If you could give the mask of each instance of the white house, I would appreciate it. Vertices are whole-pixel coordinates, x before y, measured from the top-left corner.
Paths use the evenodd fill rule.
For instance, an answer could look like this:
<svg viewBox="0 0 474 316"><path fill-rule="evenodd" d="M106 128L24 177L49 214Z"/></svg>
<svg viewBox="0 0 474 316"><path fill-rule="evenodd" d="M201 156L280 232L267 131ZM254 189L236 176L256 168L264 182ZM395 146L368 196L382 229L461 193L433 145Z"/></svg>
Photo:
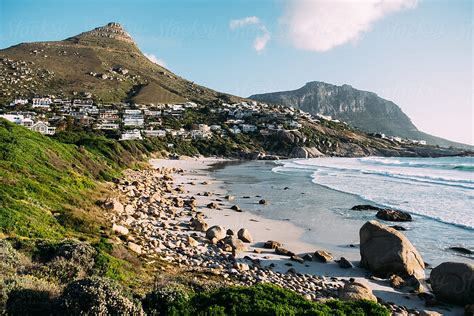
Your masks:
<svg viewBox="0 0 474 316"><path fill-rule="evenodd" d="M46 135L54 135L55 133L56 127L50 127L46 122L38 121L37 123L33 124L30 128L30 130Z"/></svg>
<svg viewBox="0 0 474 316"><path fill-rule="evenodd" d="M97 124L96 129L107 130L118 130L119 128L119 124L113 123L100 123L102 124Z"/></svg>
<svg viewBox="0 0 474 316"><path fill-rule="evenodd" d="M145 136L148 137L158 137L162 138L166 136L166 131L164 130L144 130Z"/></svg>
<svg viewBox="0 0 474 316"><path fill-rule="evenodd" d="M24 105L28 104L28 100L26 99L16 99L10 103L10 106L20 105Z"/></svg>
<svg viewBox="0 0 474 316"><path fill-rule="evenodd" d="M123 132L121 136L120 140L141 140L142 138L140 131L141 130L135 129L134 130Z"/></svg>
<svg viewBox="0 0 474 316"><path fill-rule="evenodd" d="M1 118L5 119L13 123L20 125L22 125L22 121L24 120L24 116L22 115L6 114L2 114L4 115L0 115L0 119Z"/></svg>
<svg viewBox="0 0 474 316"><path fill-rule="evenodd" d="M49 107L52 102L51 98L44 97L42 98L33 98L32 100L33 108L49 108Z"/></svg>

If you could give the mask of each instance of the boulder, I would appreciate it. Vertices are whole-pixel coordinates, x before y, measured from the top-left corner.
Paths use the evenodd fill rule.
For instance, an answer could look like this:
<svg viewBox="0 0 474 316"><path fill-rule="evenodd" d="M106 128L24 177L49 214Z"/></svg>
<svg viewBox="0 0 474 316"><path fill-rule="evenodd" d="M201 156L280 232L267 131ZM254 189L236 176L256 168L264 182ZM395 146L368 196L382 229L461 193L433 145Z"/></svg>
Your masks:
<svg viewBox="0 0 474 316"><path fill-rule="evenodd" d="M237 233L238 238L243 241L245 242L252 243L253 241L252 235L250 233L247 228L241 228Z"/></svg>
<svg viewBox="0 0 474 316"><path fill-rule="evenodd" d="M356 205L351 208L351 210L360 211L370 210L373 211L379 211L384 209L371 205Z"/></svg>
<svg viewBox="0 0 474 316"><path fill-rule="evenodd" d="M457 262L444 262L433 269L430 276L431 286L434 293L437 299L456 304L474 304L474 264Z"/></svg>
<svg viewBox="0 0 474 316"><path fill-rule="evenodd" d="M282 243L276 241L270 240L266 242L265 241L264 248L269 249L275 249L279 247L282 247Z"/></svg>
<svg viewBox="0 0 474 316"><path fill-rule="evenodd" d="M349 261L345 258L343 257L342 256L338 262L339 266L340 267L344 269L349 269L354 267L354 265Z"/></svg>
<svg viewBox="0 0 474 316"><path fill-rule="evenodd" d="M377 302L377 298L375 296L372 292L372 290L363 284L358 282L353 282L351 283L346 283L344 287L339 290L339 299L345 301L350 301L367 300Z"/></svg>
<svg viewBox="0 0 474 316"><path fill-rule="evenodd" d="M245 251L246 250L246 246L243 241L239 239L232 236L228 236L223 239L223 244L231 247L231 250L235 250L237 252Z"/></svg>
<svg viewBox="0 0 474 316"><path fill-rule="evenodd" d="M234 236L235 235L235 231L231 229L227 229L226 234L226 235L230 236Z"/></svg>
<svg viewBox="0 0 474 316"><path fill-rule="evenodd" d="M222 226L216 225L211 227L206 231L206 238L210 240L214 239L215 237L218 241L219 240L223 239L226 235L226 231Z"/></svg>
<svg viewBox="0 0 474 316"><path fill-rule="evenodd" d="M260 201L259 199L259 204L264 205L268 204L268 203L265 199L261 199Z"/></svg>
<svg viewBox="0 0 474 316"><path fill-rule="evenodd" d="M242 212L242 210L238 205L234 205L230 208L233 210L237 212Z"/></svg>
<svg viewBox="0 0 474 316"><path fill-rule="evenodd" d="M284 248L280 247L276 247L275 249L275 253L279 255L287 256L289 257L297 255L295 253L288 250Z"/></svg>
<svg viewBox="0 0 474 316"><path fill-rule="evenodd" d="M128 242L128 245L129 249L136 253L140 255L142 252L142 247L139 245L132 242Z"/></svg>
<svg viewBox="0 0 474 316"><path fill-rule="evenodd" d="M106 209L111 210L118 213L123 213L124 211L124 206L123 204L119 202L117 198L111 198L106 201L104 205Z"/></svg>
<svg viewBox="0 0 474 316"><path fill-rule="evenodd" d="M225 199L229 200L227 201L231 201L235 200L235 196L230 195L226 195L228 196L225 196Z"/></svg>
<svg viewBox="0 0 474 316"><path fill-rule="evenodd" d="M198 217L193 217L190 222L190 227L198 231L207 231L208 227L208 225L202 218Z"/></svg>
<svg viewBox="0 0 474 316"><path fill-rule="evenodd" d="M412 221L412 216L408 213L397 210L384 209L377 212L376 217L383 220L387 221L404 222L408 221Z"/></svg>
<svg viewBox="0 0 474 316"><path fill-rule="evenodd" d="M419 279L424 277L424 270L425 266L422 257L406 237L401 233L392 228L375 221L369 221L362 226L359 233L360 239L361 266L371 271L379 276L387 277L393 274L403 277L412 275Z"/></svg>
<svg viewBox="0 0 474 316"><path fill-rule="evenodd" d="M220 206L216 203L214 202L210 202L212 203L207 204L207 208L212 209L218 209L219 207Z"/></svg>
<svg viewBox="0 0 474 316"><path fill-rule="evenodd" d="M234 268L240 271L248 271L250 269L248 265L248 264L240 262L236 262L234 265Z"/></svg>
<svg viewBox="0 0 474 316"><path fill-rule="evenodd" d="M127 235L129 232L128 228L124 227L125 226L118 225L114 223L112 227L112 231L113 231L121 235Z"/></svg>
<svg viewBox="0 0 474 316"><path fill-rule="evenodd" d="M328 252L321 250L317 250L314 254L313 256L314 260L321 262L327 263L333 259L333 256Z"/></svg>
<svg viewBox="0 0 474 316"><path fill-rule="evenodd" d="M291 260L298 262L302 264L304 263L304 259L302 257L295 255L293 256L291 256L290 259Z"/></svg>

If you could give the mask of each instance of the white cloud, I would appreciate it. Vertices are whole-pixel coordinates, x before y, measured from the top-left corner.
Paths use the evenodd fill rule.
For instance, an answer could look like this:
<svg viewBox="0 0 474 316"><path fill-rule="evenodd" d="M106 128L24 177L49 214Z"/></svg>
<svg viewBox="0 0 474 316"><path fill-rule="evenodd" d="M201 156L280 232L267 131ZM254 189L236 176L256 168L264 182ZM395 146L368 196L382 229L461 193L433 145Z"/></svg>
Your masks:
<svg viewBox="0 0 474 316"><path fill-rule="evenodd" d="M254 41L254 48L258 53L262 52L265 48L268 42L271 38L271 36L267 29L265 28L266 27L262 28L263 33L261 36L257 36Z"/></svg>
<svg viewBox="0 0 474 316"><path fill-rule="evenodd" d="M229 26L231 30L234 30L243 27L251 26L255 26L259 30L260 34L254 39L253 46L257 53L261 53L265 48L267 44L271 39L271 35L266 26L262 23L258 17L254 16L250 16L241 19L237 19L229 21Z"/></svg>
<svg viewBox="0 0 474 316"><path fill-rule="evenodd" d="M259 24L261 23L258 17L254 16L250 16L240 19L235 19L230 21L229 24L230 29L233 30L237 28L250 25L254 25Z"/></svg>
<svg viewBox="0 0 474 316"><path fill-rule="evenodd" d="M161 59L156 56L157 55L152 54L144 53L145 57L146 57L151 61L154 63L159 65L163 67L166 67L166 63Z"/></svg>
<svg viewBox="0 0 474 316"><path fill-rule="evenodd" d="M389 14L402 10L415 8L419 0L291 0L282 21L288 31L287 35L294 46L299 49L322 52L327 51L337 46L342 45L348 42L355 42L361 37L363 33L370 31L374 23Z"/></svg>

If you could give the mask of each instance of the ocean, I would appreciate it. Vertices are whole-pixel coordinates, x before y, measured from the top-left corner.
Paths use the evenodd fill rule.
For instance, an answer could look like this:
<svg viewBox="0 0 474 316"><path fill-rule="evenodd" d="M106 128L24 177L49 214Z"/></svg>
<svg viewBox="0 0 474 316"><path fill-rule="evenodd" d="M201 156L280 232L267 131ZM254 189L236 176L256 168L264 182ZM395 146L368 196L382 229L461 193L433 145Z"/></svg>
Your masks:
<svg viewBox="0 0 474 316"><path fill-rule="evenodd" d="M224 168L215 167L214 176L218 179L223 180L225 189L231 194L236 196L236 201L243 209L268 218L289 221L305 230L302 240L317 245L321 248L332 251L336 256L345 256L354 260L358 260L358 231L365 222L375 218L375 212L367 211L360 212L349 210L353 206L359 204L371 204L406 211L412 214L413 222L385 224L403 226L408 230L403 232L415 246L427 262L433 265L446 261L474 261L474 256L455 253L447 248L460 246L474 251L474 158L468 157L436 158L401 158L365 157L363 158L322 158L264 162L258 161L233 164L226 164ZM266 199L270 205L257 204L260 198Z"/></svg>

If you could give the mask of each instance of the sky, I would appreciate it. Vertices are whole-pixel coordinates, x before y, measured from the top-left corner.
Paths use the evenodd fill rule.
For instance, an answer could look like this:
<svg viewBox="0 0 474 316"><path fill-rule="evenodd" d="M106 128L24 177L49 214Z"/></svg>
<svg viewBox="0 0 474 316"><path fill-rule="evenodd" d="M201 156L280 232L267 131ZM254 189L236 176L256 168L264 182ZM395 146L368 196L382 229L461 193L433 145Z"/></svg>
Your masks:
<svg viewBox="0 0 474 316"><path fill-rule="evenodd" d="M60 40L113 21L122 24L149 58L163 65L180 76L217 90L245 97L251 94L296 89L311 81L322 81L339 85L349 84L358 89L371 91L399 105L419 129L434 135L465 143L474 144L473 76L473 8L471 0L255 0L217 0L147 1L103 0L99 1L79 0L0 0L0 49L22 42Z"/></svg>

